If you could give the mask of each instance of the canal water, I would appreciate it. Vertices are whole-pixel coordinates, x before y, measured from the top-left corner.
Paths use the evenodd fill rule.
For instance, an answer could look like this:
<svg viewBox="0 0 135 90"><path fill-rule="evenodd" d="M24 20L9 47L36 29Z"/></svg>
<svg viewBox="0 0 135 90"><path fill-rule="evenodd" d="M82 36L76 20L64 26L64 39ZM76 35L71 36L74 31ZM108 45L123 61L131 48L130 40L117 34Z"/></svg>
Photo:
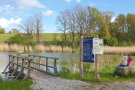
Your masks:
<svg viewBox="0 0 135 90"><path fill-rule="evenodd" d="M78 54L72 53L31 53L29 54L34 54L42 56L52 57L59 58L58 62L57 60L57 65L58 71L60 71L62 67L66 67L72 69L73 71L78 70L78 65L75 64L78 62L79 62L79 58ZM2 73L5 68L7 65L9 61L9 59L8 55L13 53L0 53L0 76L1 76L3 80L7 79ZM54 64L50 62L50 66L52 64Z"/></svg>

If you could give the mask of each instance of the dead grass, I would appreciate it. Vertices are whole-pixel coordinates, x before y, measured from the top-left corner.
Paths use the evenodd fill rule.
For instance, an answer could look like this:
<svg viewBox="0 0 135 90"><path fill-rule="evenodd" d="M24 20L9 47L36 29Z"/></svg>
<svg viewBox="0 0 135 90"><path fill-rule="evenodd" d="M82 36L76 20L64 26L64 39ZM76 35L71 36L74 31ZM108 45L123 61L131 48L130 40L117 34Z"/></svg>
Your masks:
<svg viewBox="0 0 135 90"><path fill-rule="evenodd" d="M61 46L52 45L46 46L42 44L39 44L35 46L35 51L40 52L72 52L72 48L70 47L63 47L63 50ZM119 54L124 53L135 54L135 46L127 47L114 47L106 46L105 45L104 50L105 55L106 53L111 54ZM0 44L0 52L13 52L24 51L24 46L15 44L10 45L6 44ZM31 46L29 46L29 51L32 52L33 51ZM28 47L25 46L25 50L27 51ZM78 48L76 52L80 51L79 50Z"/></svg>
<svg viewBox="0 0 135 90"><path fill-rule="evenodd" d="M115 47L105 46L104 49L104 53L118 54L124 53L135 54L135 46L125 47Z"/></svg>

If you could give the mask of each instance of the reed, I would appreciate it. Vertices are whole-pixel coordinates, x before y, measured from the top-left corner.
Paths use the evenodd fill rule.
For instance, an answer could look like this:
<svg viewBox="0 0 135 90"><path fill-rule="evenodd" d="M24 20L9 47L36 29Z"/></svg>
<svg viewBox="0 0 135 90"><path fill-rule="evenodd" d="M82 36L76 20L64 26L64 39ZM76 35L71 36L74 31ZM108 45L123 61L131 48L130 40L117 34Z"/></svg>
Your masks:
<svg viewBox="0 0 135 90"><path fill-rule="evenodd" d="M72 48L70 47L64 47L62 48L61 46L53 45L49 45L45 46L44 44L39 44L35 46L35 50L32 49L32 46L29 46L29 52L35 51L38 52L72 52ZM111 54L115 54L118 55L116 54L126 53L131 54L135 54L135 46L127 47L118 47L104 46L104 52L106 55L106 53ZM6 44L0 44L0 52L13 52L24 51L24 47L27 52L28 50L28 46L25 46L25 47L21 45L15 44L10 45ZM80 52L79 51L79 49L76 49L76 53Z"/></svg>
<svg viewBox="0 0 135 90"><path fill-rule="evenodd" d="M115 54L113 53L117 54L126 53L135 54L135 46L125 47L117 47L105 46L104 49L104 53L108 53Z"/></svg>

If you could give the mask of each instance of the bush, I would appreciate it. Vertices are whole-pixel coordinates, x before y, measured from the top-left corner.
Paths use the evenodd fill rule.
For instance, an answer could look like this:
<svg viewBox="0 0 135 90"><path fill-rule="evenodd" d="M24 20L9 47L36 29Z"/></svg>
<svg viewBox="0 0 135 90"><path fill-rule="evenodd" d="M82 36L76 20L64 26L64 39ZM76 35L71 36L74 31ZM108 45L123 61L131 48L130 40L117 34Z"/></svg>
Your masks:
<svg viewBox="0 0 135 90"><path fill-rule="evenodd" d="M109 40L109 45L114 46L118 46L118 42L117 38L111 37L110 42Z"/></svg>
<svg viewBox="0 0 135 90"><path fill-rule="evenodd" d="M129 42L128 44L125 40L124 42L119 42L119 46L129 46Z"/></svg>
<svg viewBox="0 0 135 90"><path fill-rule="evenodd" d="M6 43L11 44L17 44L20 45L18 44L24 45L28 45L28 41L26 37L24 37L26 36L21 34L17 34L14 36L9 38L6 42Z"/></svg>

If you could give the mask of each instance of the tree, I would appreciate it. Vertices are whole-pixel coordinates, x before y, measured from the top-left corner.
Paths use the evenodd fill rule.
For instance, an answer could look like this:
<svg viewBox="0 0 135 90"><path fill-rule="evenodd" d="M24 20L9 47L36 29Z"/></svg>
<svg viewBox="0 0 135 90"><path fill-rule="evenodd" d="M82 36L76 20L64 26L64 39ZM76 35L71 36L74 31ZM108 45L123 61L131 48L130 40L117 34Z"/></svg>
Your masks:
<svg viewBox="0 0 135 90"><path fill-rule="evenodd" d="M37 44L41 43L40 42L40 32L41 32L43 28L42 21L42 17L41 13L36 13L33 18L34 22L34 26L32 27L35 27L36 32L36 36Z"/></svg>
<svg viewBox="0 0 135 90"><path fill-rule="evenodd" d="M126 33L127 31L126 24L127 26L126 22L126 18L124 14L122 14L118 15L118 17L116 19L116 24L118 32L118 38L119 40L123 40L123 38L126 39Z"/></svg>
<svg viewBox="0 0 135 90"><path fill-rule="evenodd" d="M110 29L111 18L112 12L108 11L106 12L102 12L100 15L100 24L99 22L100 25L99 30L100 28L99 33L100 38L103 38L106 44L108 44L108 42L110 39L111 38Z"/></svg>
<svg viewBox="0 0 135 90"><path fill-rule="evenodd" d="M68 10L64 10L66 11L60 12L60 13L57 17L56 22L58 30L63 33L62 37L63 35L62 40L64 40L66 42L67 42L67 38L68 26L68 20L67 22L68 19L66 13L67 15Z"/></svg>
<svg viewBox="0 0 135 90"><path fill-rule="evenodd" d="M135 14L128 14L127 17L127 21L128 33L127 31L128 35L127 33L129 39L135 42Z"/></svg>
<svg viewBox="0 0 135 90"><path fill-rule="evenodd" d="M28 41L28 47L29 45L33 46L33 36L34 38L33 34L35 31L35 27L32 26L34 26L33 19L34 18L30 18L26 19L21 25L18 26L25 32L26 32L27 37Z"/></svg>
<svg viewBox="0 0 135 90"><path fill-rule="evenodd" d="M5 29L4 28L0 28L0 32L1 34L5 33Z"/></svg>
<svg viewBox="0 0 135 90"><path fill-rule="evenodd" d="M18 35L19 31L19 30L15 28L13 28L12 31L12 33L17 33Z"/></svg>

